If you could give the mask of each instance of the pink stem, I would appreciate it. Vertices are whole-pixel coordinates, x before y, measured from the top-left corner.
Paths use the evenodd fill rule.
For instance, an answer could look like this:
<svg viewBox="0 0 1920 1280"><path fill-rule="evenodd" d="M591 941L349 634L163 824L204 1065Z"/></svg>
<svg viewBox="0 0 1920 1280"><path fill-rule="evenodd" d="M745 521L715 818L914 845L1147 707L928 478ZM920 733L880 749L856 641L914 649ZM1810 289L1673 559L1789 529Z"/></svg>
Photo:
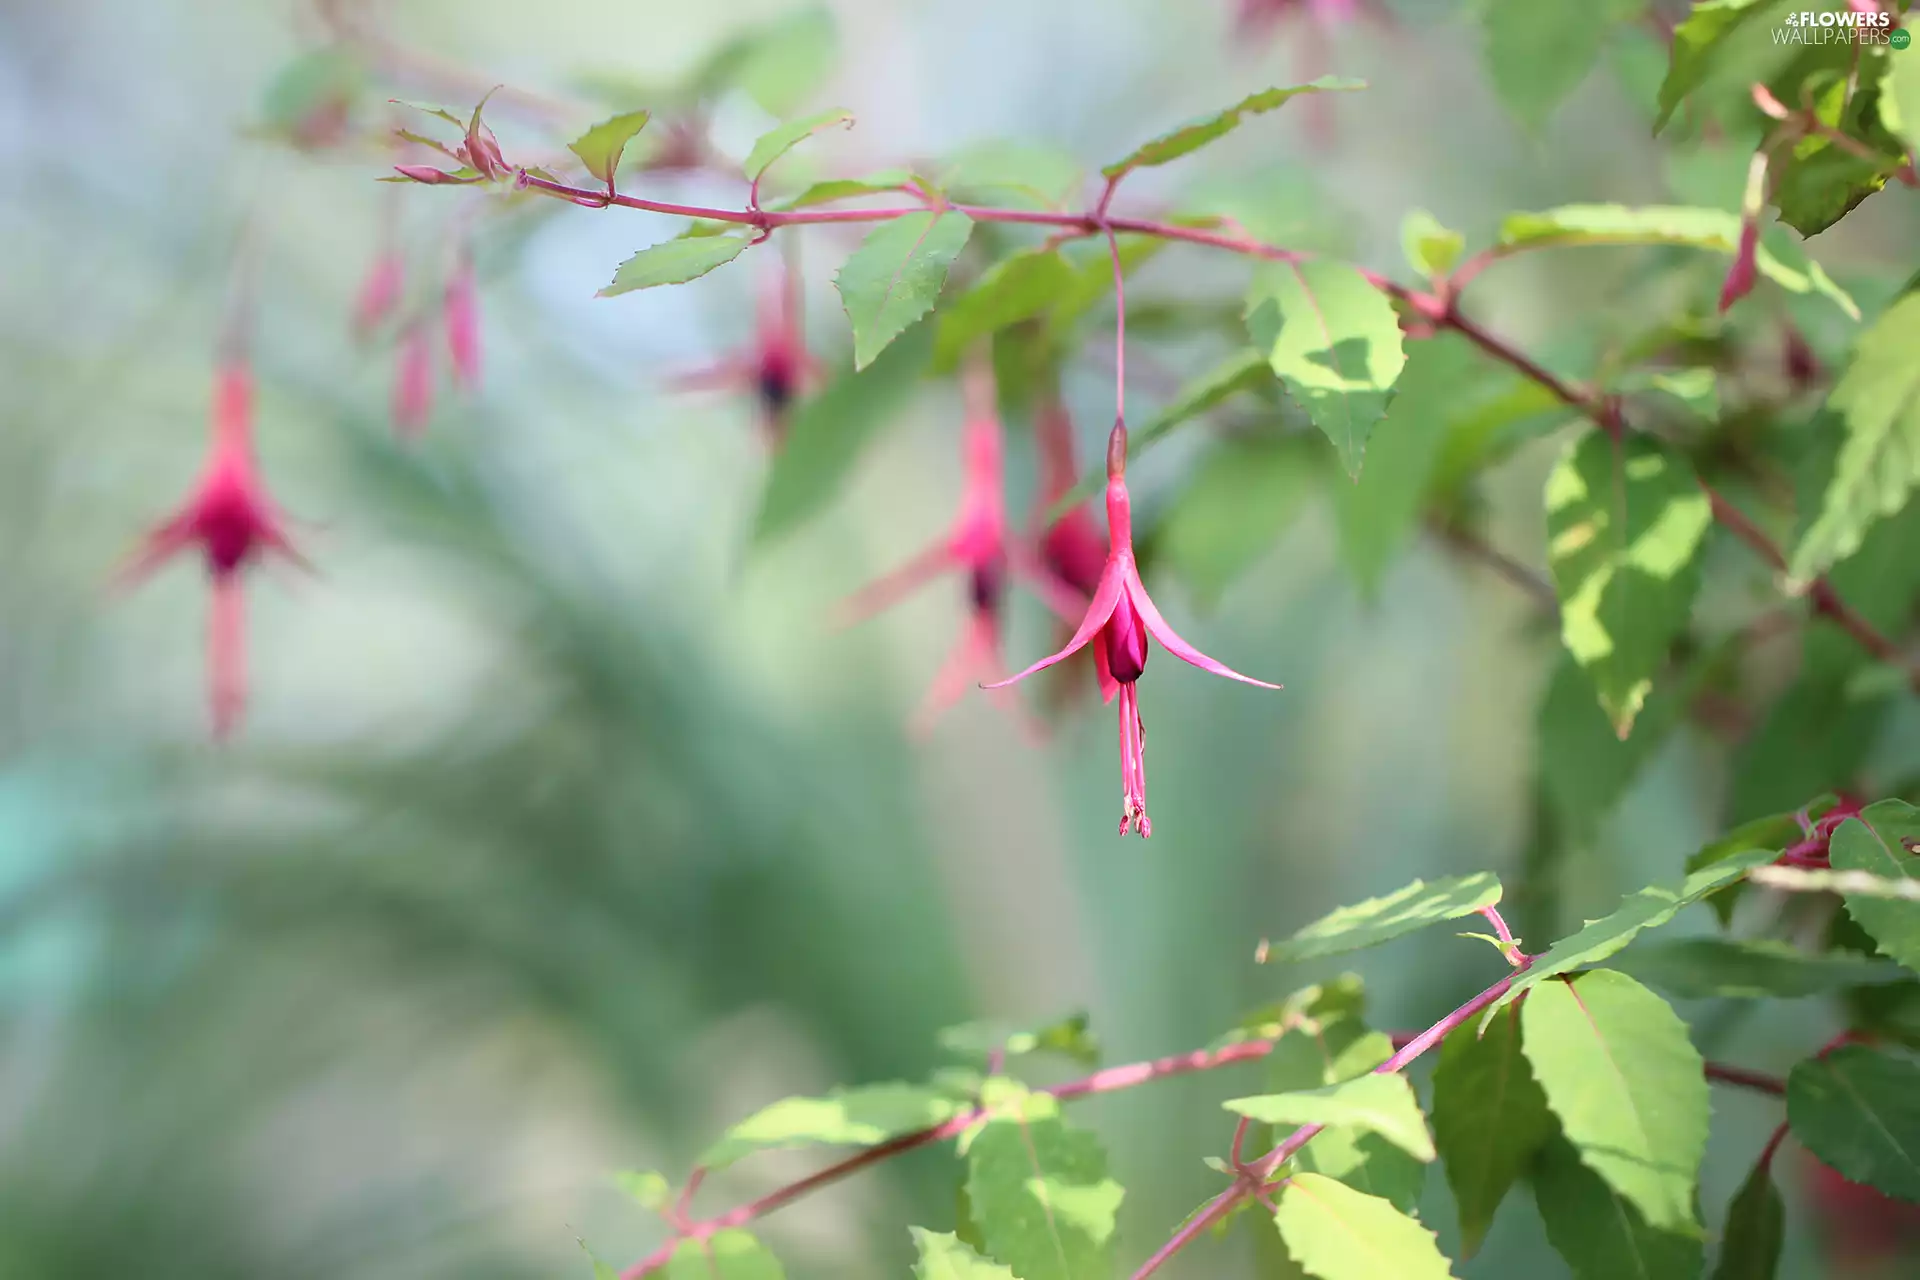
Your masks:
<svg viewBox="0 0 1920 1280"><path fill-rule="evenodd" d="M1116 418L1123 423L1125 418L1126 357L1125 329L1126 313L1123 267L1116 236L1109 224L1106 232L1113 268L1116 305L1115 355L1116 377ZM1109 183L1109 197L1113 184Z"/></svg>

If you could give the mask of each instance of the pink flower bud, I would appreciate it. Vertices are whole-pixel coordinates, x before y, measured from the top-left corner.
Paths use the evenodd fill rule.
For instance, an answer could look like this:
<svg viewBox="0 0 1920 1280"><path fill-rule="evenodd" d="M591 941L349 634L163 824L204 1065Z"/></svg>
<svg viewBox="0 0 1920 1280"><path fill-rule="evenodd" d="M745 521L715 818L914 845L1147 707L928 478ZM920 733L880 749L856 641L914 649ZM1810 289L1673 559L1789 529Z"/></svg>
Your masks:
<svg viewBox="0 0 1920 1280"><path fill-rule="evenodd" d="M443 312L455 384L466 391L478 387L481 365L477 295L473 264L470 257L464 251L445 289Z"/></svg>
<svg viewBox="0 0 1920 1280"><path fill-rule="evenodd" d="M404 267L399 254L388 251L376 258L365 276L356 302L353 325L356 336L363 340L389 316L398 302L403 285Z"/></svg>
<svg viewBox="0 0 1920 1280"><path fill-rule="evenodd" d="M1750 216L1742 220L1738 249L1720 295L1718 309L1723 314L1737 301L1752 291L1756 281L1756 262L1758 227L1757 220Z"/></svg>
<svg viewBox="0 0 1920 1280"><path fill-rule="evenodd" d="M399 434L407 438L419 438L431 416L434 388L432 352L426 325L416 322L408 327L402 337L398 353L392 407L393 424Z"/></svg>
<svg viewBox="0 0 1920 1280"><path fill-rule="evenodd" d="M471 181L471 179L462 179L449 172L425 165L396 165L395 170L400 174L417 182L430 185L459 184Z"/></svg>

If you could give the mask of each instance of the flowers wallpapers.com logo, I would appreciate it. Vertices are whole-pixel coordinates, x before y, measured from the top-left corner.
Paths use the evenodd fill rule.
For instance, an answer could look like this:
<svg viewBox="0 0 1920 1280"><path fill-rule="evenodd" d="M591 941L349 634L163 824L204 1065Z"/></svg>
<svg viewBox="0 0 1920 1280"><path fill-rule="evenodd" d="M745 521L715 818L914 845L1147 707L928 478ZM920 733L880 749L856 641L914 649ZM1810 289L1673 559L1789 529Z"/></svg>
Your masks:
<svg viewBox="0 0 1920 1280"><path fill-rule="evenodd" d="M1885 11L1862 11L1850 8L1845 10L1803 10L1786 13L1781 25L1773 30L1774 43L1817 45L1844 43L1875 44L1905 48L1909 39L1905 30L1896 32L1892 29L1893 15Z"/></svg>

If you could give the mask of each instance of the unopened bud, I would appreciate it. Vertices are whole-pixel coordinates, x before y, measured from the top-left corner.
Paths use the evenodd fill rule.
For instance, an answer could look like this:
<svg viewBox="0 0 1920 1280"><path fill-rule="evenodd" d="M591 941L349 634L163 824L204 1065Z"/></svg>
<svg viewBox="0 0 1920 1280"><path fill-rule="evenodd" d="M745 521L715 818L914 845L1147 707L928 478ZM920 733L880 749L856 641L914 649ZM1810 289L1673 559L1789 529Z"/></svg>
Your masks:
<svg viewBox="0 0 1920 1280"><path fill-rule="evenodd" d="M1107 444L1106 466L1109 479L1122 479L1125 473L1128 449L1128 436L1126 427L1123 419L1117 419Z"/></svg>

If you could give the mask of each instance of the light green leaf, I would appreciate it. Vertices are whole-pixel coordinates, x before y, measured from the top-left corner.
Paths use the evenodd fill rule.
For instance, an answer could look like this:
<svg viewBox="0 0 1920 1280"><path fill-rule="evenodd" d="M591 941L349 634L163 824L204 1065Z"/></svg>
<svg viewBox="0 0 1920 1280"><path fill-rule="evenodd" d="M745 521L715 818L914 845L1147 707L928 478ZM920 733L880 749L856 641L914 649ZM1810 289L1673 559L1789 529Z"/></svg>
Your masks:
<svg viewBox="0 0 1920 1280"><path fill-rule="evenodd" d="M389 99L389 103L431 115L464 131L467 127L467 122L445 108L395 99Z"/></svg>
<svg viewBox="0 0 1920 1280"><path fill-rule="evenodd" d="M1686 873L1690 874L1739 854L1754 850L1765 850L1777 854L1801 838L1801 829L1794 813L1782 813L1749 821L1690 855L1685 866ZM1713 896L1709 903L1724 927L1731 922L1733 910L1744 885L1736 885Z"/></svg>
<svg viewBox="0 0 1920 1280"><path fill-rule="evenodd" d="M1685 1026L1667 1003L1624 974L1598 969L1568 981L1539 983L1521 1007L1524 1052L1566 1138L1579 1150L1581 1160L1638 1209L1651 1226L1665 1230L1695 1230L1694 1194L1708 1133L1709 1100L1702 1059L1692 1045Z"/></svg>
<svg viewBox="0 0 1920 1280"><path fill-rule="evenodd" d="M792 12L726 42L693 74L692 84L701 97L714 97L731 87L743 91L775 118L787 114L823 83L838 58L837 32L832 14L820 6Z"/></svg>
<svg viewBox="0 0 1920 1280"><path fill-rule="evenodd" d="M1010 1059L1040 1052L1053 1053L1085 1066L1097 1065L1100 1054L1098 1041L1090 1030L1088 1016L1082 1011L1034 1029L1013 1029L992 1022L973 1022L943 1029L937 1034L940 1045L951 1052L984 1061L997 1052Z"/></svg>
<svg viewBox="0 0 1920 1280"><path fill-rule="evenodd" d="M1804 582L1859 549L1866 531L1878 520L1897 514L1920 481L1920 358L1916 358L1915 332L1920 331L1920 291L1901 298L1860 338L1852 361L1831 395L1830 406L1843 417L1846 433L1818 516L1795 550L1790 572Z"/></svg>
<svg viewBox="0 0 1920 1280"><path fill-rule="evenodd" d="M891 1083L859 1087L821 1098L793 1097L772 1104L737 1124L699 1157L700 1166L717 1170L753 1152L821 1144L870 1146L912 1131L939 1125L959 1113L959 1104L949 1095L923 1085Z"/></svg>
<svg viewBox="0 0 1920 1280"><path fill-rule="evenodd" d="M1401 234L1403 251L1409 264L1424 276L1434 278L1445 276L1457 263L1465 245L1465 236L1442 225L1425 209L1414 209L1403 218Z"/></svg>
<svg viewBox="0 0 1920 1280"><path fill-rule="evenodd" d="M1013 1272L1000 1265L981 1258L975 1251L953 1234L931 1232L917 1226L910 1228L916 1246L917 1258L914 1273L916 1280L1017 1280Z"/></svg>
<svg viewBox="0 0 1920 1280"><path fill-rule="evenodd" d="M1869 806L1857 817L1846 820L1834 831L1829 844L1830 865L1835 871L1863 873L1887 880L1920 882L1920 857L1911 851L1920 840L1920 809L1897 800L1887 800ZM1847 912L1876 941L1879 951L1911 969L1920 970L1920 902L1850 892L1846 897Z"/></svg>
<svg viewBox="0 0 1920 1280"><path fill-rule="evenodd" d="M350 105L366 86L366 70L358 56L344 45L335 45L299 54L276 75L267 90L261 107L265 125L282 132L298 133L313 112L335 104ZM456 126L460 122L448 113L434 113L446 115Z"/></svg>
<svg viewBox="0 0 1920 1280"><path fill-rule="evenodd" d="M614 1174L614 1182L622 1191L643 1208L653 1211L658 1211L664 1208L672 1198L672 1189L665 1176L657 1171L622 1171Z"/></svg>
<svg viewBox="0 0 1920 1280"><path fill-rule="evenodd" d="M1639 435L1618 442L1595 430L1575 441L1547 481L1546 494L1550 566L1561 601L1562 636L1566 647L1592 679L1602 705L1620 737L1627 737L1676 636L1685 629L1699 584L1698 555L1712 519L1710 505L1685 463Z"/></svg>
<svg viewBox="0 0 1920 1280"><path fill-rule="evenodd" d="M951 266L969 238L974 224L966 215L951 211L937 214L930 211L905 215L874 228L838 272L834 281L853 326L856 370L865 369L894 338L933 308Z"/></svg>
<svg viewBox="0 0 1920 1280"><path fill-rule="evenodd" d="M1432 1280L1453 1275L1447 1259L1439 1252L1434 1234L1381 1198L1367 1195L1330 1178L1312 1173L1300 1173L1290 1179L1279 1200L1275 1221L1291 1257L1318 1280Z"/></svg>
<svg viewBox="0 0 1920 1280"><path fill-rule="evenodd" d="M589 173L611 187L626 146L649 123L650 113L645 109L611 117L595 125L569 144L569 148L581 161Z"/></svg>
<svg viewBox="0 0 1920 1280"><path fill-rule="evenodd" d="M926 367L933 340L929 326L917 326L866 369L839 376L820 393L802 403L794 415L786 442L774 459L756 520L754 540L761 544L785 534L817 513L840 487L871 435L909 402Z"/></svg>
<svg viewBox="0 0 1920 1280"><path fill-rule="evenodd" d="M859 179L833 179L812 184L796 196L769 207L780 210L790 210L817 205L854 197L880 194L897 191L913 180L914 175L906 168L880 171Z"/></svg>
<svg viewBox="0 0 1920 1280"><path fill-rule="evenodd" d="M1139 457L1161 438L1180 426L1197 418L1235 395L1269 385L1271 376L1265 355L1258 351L1241 349L1184 385L1170 402L1129 433L1129 461Z"/></svg>
<svg viewBox="0 0 1920 1280"><path fill-rule="evenodd" d="M1402 1074L1370 1073L1314 1090L1263 1095L1228 1100L1223 1105L1227 1110L1264 1123L1297 1126L1312 1124L1351 1129L1377 1134L1423 1162L1435 1159L1435 1148L1411 1085Z"/></svg>
<svg viewBox="0 0 1920 1280"><path fill-rule="evenodd" d="M1716 57L1731 34L1767 7L1783 8L1779 0L1700 0L1674 30L1670 67L1659 91L1659 112L1655 124L1655 133L1663 129L1682 100L1707 81L1712 73Z"/></svg>
<svg viewBox="0 0 1920 1280"><path fill-rule="evenodd" d="M1084 175L1080 162L1068 153L1034 143L997 140L976 143L954 157L940 172L939 185L958 199L1002 199L1009 194L1028 198L1026 202L1043 208L1060 209L1080 188Z"/></svg>
<svg viewBox="0 0 1920 1280"><path fill-rule="evenodd" d="M1467 876L1446 878L1430 884L1417 880L1393 893L1339 909L1306 926L1269 950L1270 961L1303 960L1368 948L1439 922L1471 915L1500 901L1501 889L1498 878L1488 871Z"/></svg>
<svg viewBox="0 0 1920 1280"><path fill-rule="evenodd" d="M1660 1230L1650 1226L1633 1205L1583 1162L1577 1150L1563 1138L1555 1137L1542 1149L1530 1174L1535 1198L1549 1241L1568 1264L1576 1280L1698 1280L1705 1250L1697 1231Z"/></svg>
<svg viewBox="0 0 1920 1280"><path fill-rule="evenodd" d="M1883 121L1906 142L1909 151L1920 150L1920 59L1896 56L1891 58L1881 87L1880 112Z"/></svg>
<svg viewBox="0 0 1920 1280"><path fill-rule="evenodd" d="M800 142L820 131L836 124L851 128L854 121L853 113L844 109L831 109L780 125L757 139L743 164L744 175L751 182L758 182L771 165Z"/></svg>
<svg viewBox="0 0 1920 1280"><path fill-rule="evenodd" d="M1793 1135L1815 1156L1848 1179L1904 1200L1920 1202L1920 1064L1863 1046L1846 1045L1822 1057L1803 1061L1790 1072L1787 1091L1787 1116Z"/></svg>
<svg viewBox="0 0 1920 1280"><path fill-rule="evenodd" d="M595 1280L620 1280L617 1269L597 1256L583 1239L576 1237L577 1242L589 1260Z"/></svg>
<svg viewBox="0 0 1920 1280"><path fill-rule="evenodd" d="M1157 562L1183 581L1203 606L1213 604L1238 577L1262 559L1318 497L1326 469L1323 449L1302 435L1277 437L1224 437L1211 447L1190 478L1179 488L1155 533ZM1258 361L1256 371L1260 380L1271 380L1264 361Z"/></svg>
<svg viewBox="0 0 1920 1280"><path fill-rule="evenodd" d="M973 1137L967 1149L967 1193L980 1234L993 1256L1009 1265L1022 1280L1108 1280L1111 1272L1115 1219L1124 1191L1107 1173L1105 1153L1094 1134L1068 1126L1059 1115L1057 1102L1047 1094L1028 1094L990 1119Z"/></svg>
<svg viewBox="0 0 1920 1280"><path fill-rule="evenodd" d="M1079 321L1113 292L1114 278L1110 249L1103 243L1093 245L1078 243L1065 246L1061 251L1075 271L1074 281L1055 303L1047 317L1044 336L1048 344L1057 345L1066 341ZM1170 242L1162 238L1121 235L1117 239L1120 251L1122 275L1127 278L1166 248Z"/></svg>
<svg viewBox="0 0 1920 1280"><path fill-rule="evenodd" d="M1102 168L1103 176L1113 180L1137 168L1161 165L1184 156L1214 141L1235 129L1245 117L1272 111L1300 94L1364 89L1367 85L1362 81L1326 76L1304 85L1284 88L1271 88L1250 95L1223 111L1193 121L1142 145L1123 159Z"/></svg>
<svg viewBox="0 0 1920 1280"><path fill-rule="evenodd" d="M1736 998L1798 998L1852 987L1901 981L1910 975L1898 965L1841 952L1808 952L1787 943L1761 939L1743 940L1715 937L1700 937L1647 944L1627 951L1614 962L1616 968L1681 999Z"/></svg>
<svg viewBox="0 0 1920 1280"><path fill-rule="evenodd" d="M727 1228L701 1240L687 1239L675 1250L665 1272L665 1280L784 1280L784 1270L776 1257L747 1231Z"/></svg>
<svg viewBox="0 0 1920 1280"><path fill-rule="evenodd" d="M1721 1251L1711 1280L1775 1280L1784 1241L1784 1204L1772 1177L1770 1164L1756 1163L1731 1203L1723 1231Z"/></svg>
<svg viewBox="0 0 1920 1280"><path fill-rule="evenodd" d="M1272 334L1268 350L1270 366L1336 447L1349 476L1359 476L1368 437L1386 410L1394 383L1406 360L1399 323L1391 302L1353 267L1318 259L1263 268L1248 295L1248 326L1255 335Z"/></svg>
<svg viewBox="0 0 1920 1280"><path fill-rule="evenodd" d="M1464 1256L1476 1253L1508 1189L1556 1130L1556 1124L1523 1053L1519 1010L1504 1010L1481 1034L1473 1024L1459 1026L1445 1039L1433 1078L1432 1121L1436 1145L1459 1210Z"/></svg>
<svg viewBox="0 0 1920 1280"><path fill-rule="evenodd" d="M1485 11L1486 55L1494 88L1507 108L1529 129L1538 130L1592 71L1614 26L1634 16L1645 6L1645 0L1491 0Z"/></svg>
<svg viewBox="0 0 1920 1280"><path fill-rule="evenodd" d="M1518 977L1507 993L1492 1007L1495 1011L1546 980L1601 961L1620 951L1642 931L1665 924L1681 910L1743 879L1755 868L1771 862L1778 854L1775 850L1760 848L1732 854L1688 875L1678 887L1649 886L1624 899L1620 907L1606 917L1586 924L1581 930L1555 943Z"/></svg>
<svg viewBox="0 0 1920 1280"><path fill-rule="evenodd" d="M601 297L610 297L636 290L689 282L738 257L752 243L745 235L711 235L677 238L641 251L620 265L612 282L597 294Z"/></svg>
<svg viewBox="0 0 1920 1280"><path fill-rule="evenodd" d="M952 368L968 345L989 334L1029 318L1050 306L1073 283L1074 269L1055 251L1036 248L1017 253L993 265L973 286L949 303L941 312L935 350L936 368Z"/></svg>

